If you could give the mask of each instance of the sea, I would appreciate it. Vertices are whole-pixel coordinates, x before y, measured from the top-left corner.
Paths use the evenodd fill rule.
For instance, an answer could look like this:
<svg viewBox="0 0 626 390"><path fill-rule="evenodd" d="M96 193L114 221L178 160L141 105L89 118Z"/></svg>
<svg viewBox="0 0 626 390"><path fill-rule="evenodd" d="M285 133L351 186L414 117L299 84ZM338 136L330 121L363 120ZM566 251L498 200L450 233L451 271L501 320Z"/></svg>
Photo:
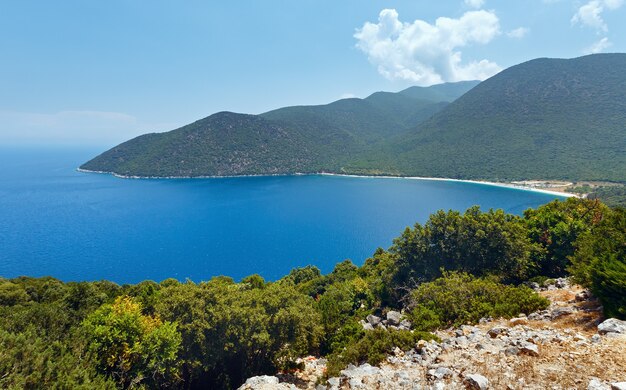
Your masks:
<svg viewBox="0 0 626 390"><path fill-rule="evenodd" d="M189 179L124 179L105 174L78 172L77 167L104 150L96 148L58 147L0 147L0 277L11 278L19 276L50 276L66 281L110 280L120 284L171 278L200 282L219 275L226 275L238 280L248 275L259 274L267 280L279 279L295 267L314 265L325 273L330 272L336 263L349 259L359 266L379 247L388 248L407 226L425 222L431 213L441 209L464 210L473 205L480 205L482 209L499 208L518 214L556 199L558 195L473 183L393 178L373 178L311 175Z"/></svg>

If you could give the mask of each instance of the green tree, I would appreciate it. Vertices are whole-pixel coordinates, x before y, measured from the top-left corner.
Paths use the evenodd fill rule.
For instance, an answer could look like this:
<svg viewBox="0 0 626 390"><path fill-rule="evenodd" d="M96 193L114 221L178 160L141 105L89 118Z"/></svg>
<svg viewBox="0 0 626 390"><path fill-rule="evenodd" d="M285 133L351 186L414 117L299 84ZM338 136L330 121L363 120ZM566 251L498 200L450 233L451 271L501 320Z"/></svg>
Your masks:
<svg viewBox="0 0 626 390"><path fill-rule="evenodd" d="M530 239L541 246L542 250L534 252L534 267L533 274L550 277L557 277L564 276L570 263L569 257L574 254L575 248L574 243L581 234L591 231L602 219L604 214L608 213L608 208L596 200L589 200L574 198L570 198L565 201L556 200L535 209L529 209L524 212L524 216Z"/></svg>
<svg viewBox="0 0 626 390"><path fill-rule="evenodd" d="M546 308L550 302L525 286L518 287L502 284L492 277L478 278L466 273L452 272L445 272L443 276L431 282L423 283L411 293L411 301L409 307L412 307L410 317L414 325L418 330L429 331L441 326L456 326L469 323L477 323L482 317L510 317L523 313L529 313Z"/></svg>
<svg viewBox="0 0 626 390"><path fill-rule="evenodd" d="M181 337L174 323L161 321L158 316L149 316L142 314L141 305L135 302L129 296L122 296L117 298L113 304L106 304L87 317L83 324L84 331L89 341L89 350L99 359L98 368L115 380L121 387L126 388L144 384L153 387L175 382L178 378L178 371L176 362L177 352L181 343Z"/></svg>
<svg viewBox="0 0 626 390"><path fill-rule="evenodd" d="M226 388L238 387L248 376L273 373L280 368L288 368L297 357L316 351L322 335L320 316L313 307L313 299L297 291L293 285L288 283L267 283L262 289L250 287L249 283L238 284L226 278L216 278L208 282L197 284L190 282L166 287L162 292L162 298L156 310L164 318L178 321L183 342L180 358L183 365L183 377L186 383L197 387Z"/></svg>
<svg viewBox="0 0 626 390"><path fill-rule="evenodd" d="M477 205L462 214L456 211L439 211L432 215L424 226L417 223L413 229L407 228L401 236L395 240L390 252L396 256L396 269L393 283L399 286L410 286L439 277L442 269L463 271L476 275L497 275L508 281L523 281L530 265L531 254L536 248L528 238L526 229L520 218L500 210L491 210L482 213Z"/></svg>
<svg viewBox="0 0 626 390"><path fill-rule="evenodd" d="M584 232L577 240L575 244L577 250L571 258L572 262L570 270L575 281L591 289L594 294L599 298L603 305L606 316L611 317L626 318L626 209L618 208L606 213L603 219L593 230Z"/></svg>

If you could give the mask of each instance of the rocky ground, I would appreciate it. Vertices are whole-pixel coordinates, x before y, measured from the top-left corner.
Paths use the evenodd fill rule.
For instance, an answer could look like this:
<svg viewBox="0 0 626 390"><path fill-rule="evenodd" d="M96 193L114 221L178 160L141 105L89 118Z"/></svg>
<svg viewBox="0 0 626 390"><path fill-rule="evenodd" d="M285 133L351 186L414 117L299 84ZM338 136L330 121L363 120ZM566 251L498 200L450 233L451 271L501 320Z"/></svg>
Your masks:
<svg viewBox="0 0 626 390"><path fill-rule="evenodd" d="M468 326L437 332L442 343L420 341L413 349L405 353L397 349L379 368L368 365L350 366L342 371L340 377L325 379L325 360L312 357L303 359L305 369L292 375L250 378L240 389L485 389L581 389L597 390L612 389L626 390L626 322L613 319L602 321L599 303L577 286L569 286L565 280L559 280L554 284L538 291L551 300L551 306L546 310L507 320L484 319L478 326Z"/></svg>

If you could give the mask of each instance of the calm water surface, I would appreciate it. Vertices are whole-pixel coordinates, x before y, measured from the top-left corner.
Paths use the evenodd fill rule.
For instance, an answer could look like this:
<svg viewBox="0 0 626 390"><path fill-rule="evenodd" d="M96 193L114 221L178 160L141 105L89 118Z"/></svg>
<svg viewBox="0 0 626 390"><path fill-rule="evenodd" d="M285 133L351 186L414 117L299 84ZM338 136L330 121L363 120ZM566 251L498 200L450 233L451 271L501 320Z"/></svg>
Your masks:
<svg viewBox="0 0 626 390"><path fill-rule="evenodd" d="M349 258L359 265L379 247L387 248L406 226L425 221L429 214L439 209L465 209L476 204L486 208L502 208L515 214L552 200L556 196L477 184L432 181L315 176L156 180L127 180L105 175L81 173L74 169L100 150L0 148L0 277L51 275L66 281L107 279L122 283L132 283L147 279L159 281L169 277L199 281L219 274L238 278L257 272L268 279L278 279L294 267L313 264L328 273L338 261Z"/></svg>

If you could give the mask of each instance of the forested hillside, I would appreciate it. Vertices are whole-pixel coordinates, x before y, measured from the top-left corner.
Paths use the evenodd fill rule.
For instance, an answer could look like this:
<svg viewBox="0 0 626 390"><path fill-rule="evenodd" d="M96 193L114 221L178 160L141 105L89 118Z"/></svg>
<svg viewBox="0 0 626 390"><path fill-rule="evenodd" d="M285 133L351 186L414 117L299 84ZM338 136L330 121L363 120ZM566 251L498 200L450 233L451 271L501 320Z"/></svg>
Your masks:
<svg viewBox="0 0 626 390"><path fill-rule="evenodd" d="M397 93L378 92L365 99L345 99L327 105L286 107L257 116L227 113L219 113L169 133L144 135L113 148L83 165L83 169L133 176L219 176L227 175L325 172L409 176L425 176L504 181L531 179L599 180L626 183L626 54L597 54L573 59L537 59L510 68L475 86L475 82L447 84L425 88L413 87Z"/></svg>
<svg viewBox="0 0 626 390"><path fill-rule="evenodd" d="M406 229L388 250L379 249L359 268L348 260L338 264L330 274L323 275L313 266L295 269L280 280L268 282L256 274L237 282L227 277L217 277L205 282L168 280L121 286L107 281L65 283L49 277L0 279L0 388L75 388L94 389L157 388L237 388L247 377L292 370L300 357L310 354L328 357L328 375L336 375L349 364L379 363L395 350L414 348L418 341L438 338L429 332L454 325L474 323L485 317L511 317L547 308L548 301L527 286L530 281L541 282L547 278L569 275L600 299L607 317L626 318L626 210L610 209L596 201L569 198L566 202L555 201L525 213L522 217L496 210L438 211L425 223ZM368 328L363 321L369 314L388 317L387 327Z"/></svg>
<svg viewBox="0 0 626 390"><path fill-rule="evenodd" d="M600 54L571 59L537 59L509 68L483 82L427 121L393 140L387 151L397 153L398 169L405 174L415 175L502 180L537 178L580 180L599 180L626 181L626 71L626 54Z"/></svg>
<svg viewBox="0 0 626 390"><path fill-rule="evenodd" d="M416 87L396 93L378 92L365 99L343 99L327 105L286 107L257 116L223 112L215 114L186 126L166 133L143 135L115 147L81 166L82 169L109 172L129 176L172 176L183 177L267 174L310 173L324 171L339 172L354 159L368 160L369 151L374 145L417 125L478 83L463 82L423 88ZM388 172L392 163L384 161L386 157L377 161L375 171Z"/></svg>

